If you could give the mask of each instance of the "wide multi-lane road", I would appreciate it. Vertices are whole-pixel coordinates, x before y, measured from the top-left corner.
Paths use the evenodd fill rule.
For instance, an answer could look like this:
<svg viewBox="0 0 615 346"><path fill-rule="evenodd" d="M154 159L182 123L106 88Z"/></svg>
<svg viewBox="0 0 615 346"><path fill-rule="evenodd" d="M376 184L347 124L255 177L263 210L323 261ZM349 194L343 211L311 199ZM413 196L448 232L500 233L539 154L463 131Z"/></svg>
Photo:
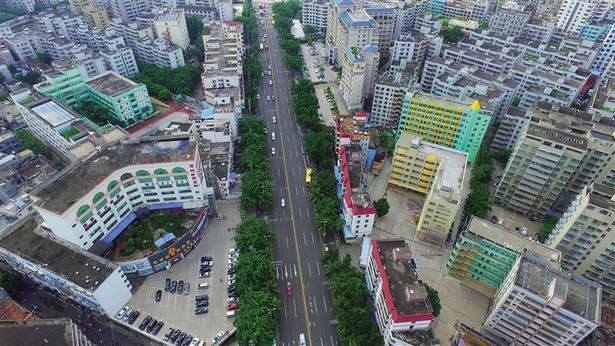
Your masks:
<svg viewBox="0 0 615 346"><path fill-rule="evenodd" d="M261 53L261 61L265 75L259 87L260 97L258 115L266 121L268 130L269 155L274 183L274 203L269 214L270 227L275 233L277 238L274 247L274 260L276 264L278 284L282 306L279 322L279 332L278 345L299 345L299 335L304 333L308 345L335 345L337 341L331 295L319 260L323 252L322 244L315 230L312 206L308 201L308 189L306 185L306 165L303 153L301 134L292 111L288 75L282 61L283 53L280 49L272 23L271 12L269 8L264 27L259 27L259 42L270 47ZM292 285L292 294L287 293L287 283ZM284 198L285 205L281 206Z"/></svg>

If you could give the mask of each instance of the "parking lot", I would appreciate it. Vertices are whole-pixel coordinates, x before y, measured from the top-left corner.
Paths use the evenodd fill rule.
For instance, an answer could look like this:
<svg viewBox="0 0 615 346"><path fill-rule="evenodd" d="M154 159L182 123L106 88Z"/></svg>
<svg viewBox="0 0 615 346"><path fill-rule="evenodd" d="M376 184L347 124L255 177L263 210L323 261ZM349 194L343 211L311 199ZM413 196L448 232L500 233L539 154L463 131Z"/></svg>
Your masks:
<svg viewBox="0 0 615 346"><path fill-rule="evenodd" d="M135 294L128 304L131 309L139 311L141 315L132 327L136 329L144 318L149 314L154 319L164 322L164 326L157 336L161 341L170 328L179 329L194 337L204 340L208 346L212 343L212 338L221 331L229 331L233 329L233 318L226 317L228 254L229 249L235 247L232 238L236 232L227 230L240 222L239 209L239 203L218 203L219 214L227 218L211 219L204 237L197 247L184 259L174 264L170 270L150 275ZM164 287L166 278L176 281L182 280L190 285L189 295L165 292ZM203 255L213 257L213 266L210 278L199 278L200 259ZM208 313L195 316L195 295L209 295ZM155 296L157 290L162 290L161 301L155 302ZM199 283L209 283L209 289L197 289Z"/></svg>

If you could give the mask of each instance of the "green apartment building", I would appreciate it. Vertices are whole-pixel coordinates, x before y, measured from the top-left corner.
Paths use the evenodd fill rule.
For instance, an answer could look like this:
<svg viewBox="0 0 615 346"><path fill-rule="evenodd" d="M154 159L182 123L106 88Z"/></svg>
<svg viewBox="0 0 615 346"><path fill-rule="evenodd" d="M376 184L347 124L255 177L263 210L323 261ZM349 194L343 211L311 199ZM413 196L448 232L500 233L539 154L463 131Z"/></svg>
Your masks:
<svg viewBox="0 0 615 346"><path fill-rule="evenodd" d="M91 100L107 108L113 115L117 119L127 125L131 125L150 117L154 112L146 86L140 83L138 84L112 71L109 71L96 76L86 81L86 89Z"/></svg>
<svg viewBox="0 0 615 346"><path fill-rule="evenodd" d="M450 275L460 279L463 284L474 289L487 296L491 297L501 285L520 255L525 252L558 263L560 259L560 252L534 241L530 238L522 236L477 217L472 217L465 231L461 233L459 238L450 256L446 266L446 272Z"/></svg>
<svg viewBox="0 0 615 346"><path fill-rule="evenodd" d="M397 132L396 140L405 132L420 136L423 140L455 149L468 153L468 162L473 162L477 155L483 138L491 120L492 111L481 108L478 100L470 103L443 98L431 95L422 95L417 93L407 92L404 100Z"/></svg>
<svg viewBox="0 0 615 346"><path fill-rule="evenodd" d="M81 74L79 68L73 68L68 70L59 72L53 72L56 74L46 75L47 81L34 85L34 88L44 95L53 97L69 107L72 107L80 104L84 100L88 99L88 96L84 79Z"/></svg>

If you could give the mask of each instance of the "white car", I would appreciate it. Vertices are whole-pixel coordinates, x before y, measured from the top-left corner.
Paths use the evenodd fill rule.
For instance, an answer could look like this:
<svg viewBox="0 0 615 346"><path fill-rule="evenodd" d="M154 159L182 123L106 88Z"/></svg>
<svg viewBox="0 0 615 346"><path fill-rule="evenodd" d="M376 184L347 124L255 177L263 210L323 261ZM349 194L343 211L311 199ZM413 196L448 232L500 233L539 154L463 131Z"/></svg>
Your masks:
<svg viewBox="0 0 615 346"><path fill-rule="evenodd" d="M275 124L277 121L275 116L273 117L272 118L272 122Z"/></svg>
<svg viewBox="0 0 615 346"><path fill-rule="evenodd" d="M236 284L236 280L229 280L228 283L229 286L232 285Z"/></svg>
<svg viewBox="0 0 615 346"><path fill-rule="evenodd" d="M268 102L269 100L270 102L271 98L268 94L267 99Z"/></svg>
<svg viewBox="0 0 615 346"><path fill-rule="evenodd" d="M234 258L239 257L239 254L237 253L230 253L229 256L229 258Z"/></svg>
<svg viewBox="0 0 615 346"><path fill-rule="evenodd" d="M260 99L260 94L257 94L257 99Z"/></svg>
<svg viewBox="0 0 615 346"><path fill-rule="evenodd" d="M285 200L283 197L281 200L281 207L285 207Z"/></svg>
<svg viewBox="0 0 615 346"><path fill-rule="evenodd" d="M133 311L132 309L128 308L128 309L124 314L122 318L123 320L127 321L132 313Z"/></svg>
<svg viewBox="0 0 615 346"><path fill-rule="evenodd" d="M227 297L227 302L230 303L239 302L239 298L235 297L229 297L228 299Z"/></svg>
<svg viewBox="0 0 615 346"><path fill-rule="evenodd" d="M227 278L230 282L230 280L234 280L235 279L235 275L233 274L230 275L229 274Z"/></svg>
<svg viewBox="0 0 615 346"><path fill-rule="evenodd" d="M220 332L213 338L212 343L214 343L214 344L223 337L226 333L227 332L222 331Z"/></svg>
<svg viewBox="0 0 615 346"><path fill-rule="evenodd" d="M268 74L269 75L271 75L271 71L269 69Z"/></svg>
<svg viewBox="0 0 615 346"><path fill-rule="evenodd" d="M272 80L269 80L269 85L272 86L273 82L272 84Z"/></svg>
<svg viewBox="0 0 615 346"><path fill-rule="evenodd" d="M276 154L276 152L275 148L271 148L271 154L274 155Z"/></svg>
<svg viewBox="0 0 615 346"><path fill-rule="evenodd" d="M271 65L268 65L268 70L271 70ZM267 35L263 36L266 37L266 36Z"/></svg>
<svg viewBox="0 0 615 346"><path fill-rule="evenodd" d="M130 310L128 306L123 307L118 313L117 316L118 319L122 319L128 310Z"/></svg>
<svg viewBox="0 0 615 346"><path fill-rule="evenodd" d="M230 248L232 249L229 249L229 253L236 253L234 252L238 253L239 252L238 249L234 248Z"/></svg>

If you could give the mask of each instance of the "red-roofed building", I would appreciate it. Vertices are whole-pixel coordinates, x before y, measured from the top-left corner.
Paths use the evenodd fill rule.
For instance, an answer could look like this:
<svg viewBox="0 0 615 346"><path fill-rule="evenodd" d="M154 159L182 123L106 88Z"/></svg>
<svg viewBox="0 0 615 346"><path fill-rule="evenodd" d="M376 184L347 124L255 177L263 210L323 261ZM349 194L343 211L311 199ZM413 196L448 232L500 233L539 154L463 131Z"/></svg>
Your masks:
<svg viewBox="0 0 615 346"><path fill-rule="evenodd" d="M382 334L386 345L406 345L404 335L413 331L428 329L433 318L431 306L427 298L427 292L423 283L417 276L417 266L410 249L403 239L389 239L387 240L371 240L370 255L366 269L366 277L367 285L373 296L377 323Z"/></svg>
<svg viewBox="0 0 615 346"><path fill-rule="evenodd" d="M36 315L29 312L9 296L4 289L0 288L0 320L4 321L11 320L32 320L37 318Z"/></svg>

